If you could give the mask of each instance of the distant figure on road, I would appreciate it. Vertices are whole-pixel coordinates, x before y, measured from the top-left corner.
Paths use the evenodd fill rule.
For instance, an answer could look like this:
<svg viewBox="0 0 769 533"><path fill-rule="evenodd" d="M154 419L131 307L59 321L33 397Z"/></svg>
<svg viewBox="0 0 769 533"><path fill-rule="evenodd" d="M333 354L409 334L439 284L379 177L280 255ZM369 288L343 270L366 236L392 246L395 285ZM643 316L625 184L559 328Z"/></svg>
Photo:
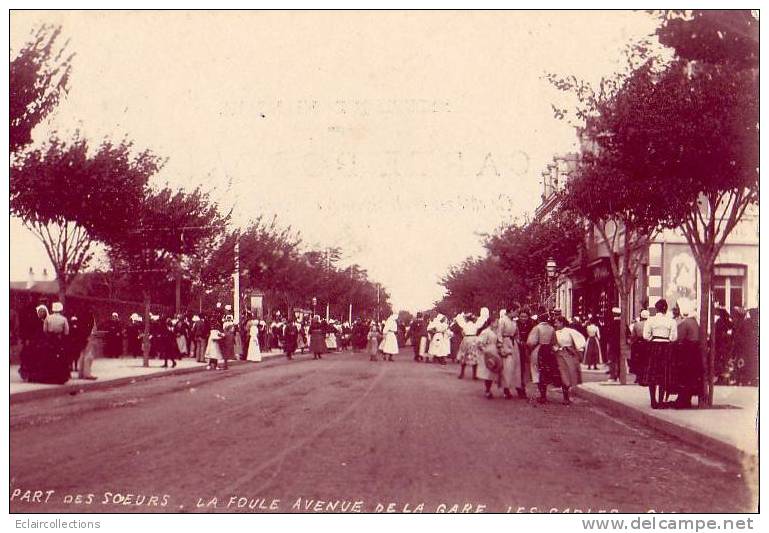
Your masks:
<svg viewBox="0 0 769 533"><path fill-rule="evenodd" d="M367 351L370 357L370 361L377 361L378 359L379 347L382 337L376 322L372 320L369 326L369 330L367 336Z"/></svg>
<svg viewBox="0 0 769 533"><path fill-rule="evenodd" d="M531 331L527 340L527 344L531 350L531 356L530 360L532 377L533 382L537 383L540 395L538 403L547 403L547 388L549 384L557 386L562 386L557 360L554 352L555 330L549 322L550 318L548 314L539 317L539 322Z"/></svg>
<svg viewBox="0 0 769 533"><path fill-rule="evenodd" d="M326 353L326 329L321 321L319 315L315 315L309 329L310 343L310 350L313 354L313 359L322 359L322 354Z"/></svg>
<svg viewBox="0 0 769 533"><path fill-rule="evenodd" d="M399 350L397 335L398 331L397 314L393 313L386 321L383 328L383 339L379 349L382 351L388 361L394 361L393 357L398 354Z"/></svg>
<svg viewBox="0 0 769 533"><path fill-rule="evenodd" d="M531 311L529 307L525 306L519 309L516 325L518 330L518 345L520 356L521 378L522 386L525 391L526 383L532 382L532 378L530 362L530 350L526 342L531 331L536 324L531 317Z"/></svg>
<svg viewBox="0 0 769 533"><path fill-rule="evenodd" d="M291 360L297 349L299 336L299 330L295 321L288 321L285 326L283 331L284 349L285 354L288 360Z"/></svg>
<svg viewBox="0 0 769 533"><path fill-rule="evenodd" d="M247 361L260 362L262 361L262 357L259 340L259 321L255 318L251 318L247 324L248 339L247 356Z"/></svg>
<svg viewBox="0 0 769 533"><path fill-rule="evenodd" d="M499 338L496 333L497 327L496 321L489 317L486 322L481 328L477 337L476 344L478 352L477 377L484 381L484 391L486 399L493 399L493 395L491 391L491 386L495 381L499 383L500 375L503 364L499 352ZM505 396L511 397L509 389L505 388Z"/></svg>
<svg viewBox="0 0 769 533"><path fill-rule="evenodd" d="M423 360L427 353L427 326L421 312L417 312L416 316L409 326L407 336L412 345L414 353L414 361L418 362Z"/></svg>
<svg viewBox="0 0 769 533"><path fill-rule="evenodd" d="M463 379L466 366L472 366L472 378L477 380L477 365L480 357L478 353L477 342L477 335L479 331L486 323L489 317L489 309L483 306L478 317L461 313L456 316L455 320L462 330L463 338L458 351L457 358L461 365L459 379Z"/></svg>
<svg viewBox="0 0 769 533"><path fill-rule="evenodd" d="M554 317L555 339L555 356L557 364L563 396L563 401L564 405L570 405L570 388L582 383L580 363L580 357L586 342L584 337L579 331L567 326L567 321L565 317L561 316Z"/></svg>
<svg viewBox="0 0 769 533"><path fill-rule="evenodd" d="M516 322L512 320L504 309L500 311L500 317L496 325L497 342L499 354L502 359L502 368L499 382L507 399L512 398L511 390L515 389L519 398L525 399L527 397L521 369L521 359L519 351L519 334Z"/></svg>
<svg viewBox="0 0 769 533"><path fill-rule="evenodd" d="M447 358L451 352L451 348L448 319L444 315L439 313L428 325L428 332L432 332L432 337L430 341L428 352L430 356L434 357L440 364L445 365Z"/></svg>
<svg viewBox="0 0 769 533"><path fill-rule="evenodd" d="M213 370L217 370L219 361L223 359L221 349L219 344L224 335L219 327L213 326L210 330L208 341L205 354L206 359L208 362L208 369Z"/></svg>

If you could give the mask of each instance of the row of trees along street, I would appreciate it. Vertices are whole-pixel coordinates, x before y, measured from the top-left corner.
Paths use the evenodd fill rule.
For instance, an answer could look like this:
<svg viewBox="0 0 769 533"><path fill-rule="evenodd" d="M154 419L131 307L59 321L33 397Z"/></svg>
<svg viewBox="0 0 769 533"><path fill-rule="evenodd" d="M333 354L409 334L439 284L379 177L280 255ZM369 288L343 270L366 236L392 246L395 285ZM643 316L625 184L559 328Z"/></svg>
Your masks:
<svg viewBox="0 0 769 533"><path fill-rule="evenodd" d="M527 301L544 274L543 256L553 255L561 266L571 262L585 242L578 226L591 226L608 250L612 275L618 292L623 323L629 323L628 302L645 250L658 233L667 228L679 230L688 242L700 273L700 341L704 372L702 405L713 405L714 363L713 339L708 343L713 321L711 290L715 262L727 238L750 206L758 206L758 16L748 11L666 11L655 13L661 20L654 39L634 44L625 51L626 69L610 79L603 79L596 88L573 77L547 76L554 86L575 98L574 110L554 108L556 117L575 125L584 145L577 169L560 192L558 212L552 219L507 227L486 239L487 257L470 260L449 272L443 282L448 295L438 306L461 307L477 305L466 296L479 281L479 273L490 268L511 281L501 294L494 286L500 282L486 280L487 305L502 295L501 301ZM551 229L557 242L528 238L543 227ZM621 383L626 383L624 349L620 361ZM538 246L559 246L543 255ZM620 346L625 346L625 329L621 328Z"/></svg>
<svg viewBox="0 0 769 533"><path fill-rule="evenodd" d="M340 269L337 263L342 253L340 249L310 250L303 247L300 235L289 228L281 228L277 221L258 218L242 229L232 227L231 212L225 212L204 189L183 190L156 184L167 160L149 150L139 150L130 139L105 139L95 143L78 130L68 138L54 132L43 142L36 142L32 131L52 116L73 80L73 53L69 53L67 42L62 43L61 27L41 26L13 57L10 66L10 210L43 245L55 271L59 287L58 297L64 304L70 284L81 274L91 274L99 265L110 286L110 296L127 295L134 301L139 294L143 302L145 334L149 333L150 305L168 293L167 288L180 277L201 295L226 291L234 273L235 243L239 242L239 258L246 289L262 290L271 301L283 303L289 309L295 305L306 306L311 298L345 307L351 302L359 313L390 312L387 291L371 280L359 264ZM343 316L345 312L334 307L335 316Z"/></svg>

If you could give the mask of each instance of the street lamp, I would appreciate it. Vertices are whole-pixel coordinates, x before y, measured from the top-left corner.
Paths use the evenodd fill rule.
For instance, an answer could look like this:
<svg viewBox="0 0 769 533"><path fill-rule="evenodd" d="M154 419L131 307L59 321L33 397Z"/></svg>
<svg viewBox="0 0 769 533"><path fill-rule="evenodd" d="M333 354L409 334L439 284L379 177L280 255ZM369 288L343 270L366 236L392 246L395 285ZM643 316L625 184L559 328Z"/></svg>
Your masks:
<svg viewBox="0 0 769 533"><path fill-rule="evenodd" d="M313 314L313 319L315 318L316 312L317 298L315 297L312 298Z"/></svg>
<svg viewBox="0 0 769 533"><path fill-rule="evenodd" d="M556 277L556 273L557 265L555 259L551 257L546 260L546 269L548 284L548 292L547 296L548 302L553 295L554 297L554 292L553 285ZM555 305L555 298L553 298L553 308ZM547 301L546 306L547 308Z"/></svg>
<svg viewBox="0 0 769 533"><path fill-rule="evenodd" d="M551 279L555 276L556 268L556 262L551 256L546 262L546 271L549 279Z"/></svg>

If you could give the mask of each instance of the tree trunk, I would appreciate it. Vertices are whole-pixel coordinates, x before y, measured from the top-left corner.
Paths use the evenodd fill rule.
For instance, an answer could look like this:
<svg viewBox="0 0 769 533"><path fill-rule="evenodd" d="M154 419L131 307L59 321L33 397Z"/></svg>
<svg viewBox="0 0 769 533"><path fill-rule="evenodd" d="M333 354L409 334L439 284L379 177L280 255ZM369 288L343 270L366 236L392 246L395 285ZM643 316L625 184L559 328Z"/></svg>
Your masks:
<svg viewBox="0 0 769 533"><path fill-rule="evenodd" d="M66 303L66 295L68 284L68 280L66 274L58 269L56 269L56 273L58 285L58 301L64 306Z"/></svg>
<svg viewBox="0 0 769 533"><path fill-rule="evenodd" d="M714 388L713 369L713 354L708 348L708 331L713 329L709 329L712 313L710 314L712 277L712 261L708 261L707 264L700 265L700 289L699 330L699 346L703 368L702 383L702 396L698 404L703 407L711 407L713 404Z"/></svg>
<svg viewBox="0 0 769 533"><path fill-rule="evenodd" d="M150 306L151 302L150 298L150 294L148 290L143 290L144 306L144 327L142 344L143 360L143 367L149 367L150 343Z"/></svg>
<svg viewBox="0 0 769 533"><path fill-rule="evenodd" d="M629 291L626 291L623 285L623 287L619 289L620 307L621 312L620 316L619 335L618 340L619 344L617 353L619 357L618 366L619 364L619 380L622 385L627 384L627 376L626 363L627 359L626 342L626 331L625 324L630 322L627 319L627 311L629 296Z"/></svg>

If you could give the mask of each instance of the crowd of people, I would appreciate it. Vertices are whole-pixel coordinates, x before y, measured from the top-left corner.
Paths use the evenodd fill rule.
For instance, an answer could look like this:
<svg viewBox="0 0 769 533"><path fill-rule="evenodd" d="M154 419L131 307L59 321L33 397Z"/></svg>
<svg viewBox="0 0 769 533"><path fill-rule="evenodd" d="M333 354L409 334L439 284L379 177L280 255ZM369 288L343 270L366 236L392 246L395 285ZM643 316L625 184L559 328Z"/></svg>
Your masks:
<svg viewBox="0 0 769 533"><path fill-rule="evenodd" d="M361 327L368 328L367 324L359 320L352 324L296 313L292 319L285 318L277 311L269 322L247 313L238 323L234 319L231 306L218 304L210 313L191 313L172 315L150 314L149 335L145 330L143 317L138 313L131 314L125 322L116 311L103 324L97 324L91 312L65 315L61 302L47 303L42 301L20 316L18 336L21 342L19 373L23 380L31 382L64 384L77 372L79 378L96 379L90 372L90 363L97 352L105 358L142 357L146 351L149 358L162 361L164 367L176 367L178 359L190 357L212 369L227 369L229 361L237 359L260 362L264 352L282 351L289 360L297 353L312 353L316 360L329 352L350 349L354 343L358 346Z"/></svg>
<svg viewBox="0 0 769 533"><path fill-rule="evenodd" d="M401 345L410 342L415 362L458 363L458 378L463 380L470 371L470 378L483 381L485 397L493 398L492 387L496 384L506 398L527 398L527 383L535 384L539 394L538 402L547 402L548 386L560 387L564 404L571 404L570 388L582 381L582 367L596 371L600 365L606 366L609 381L617 381L620 374L620 308L613 308L610 318L600 318L590 314L568 319L558 310L533 316L529 308L517 306L510 311L503 309L493 316L485 307L478 314L461 312L452 320L441 314L418 313L401 336L396 314L380 325L371 322L367 348L372 360L384 359L391 361ZM638 319L626 327L626 341L631 345L627 368L635 377L635 384L648 388L651 408L691 408L693 397L702 393L703 360L699 342L699 328L695 303L682 297L671 310L663 298L650 310L643 310ZM737 322L722 310L718 310L715 326L716 364L717 384L756 385L758 355L758 309L745 314L736 311ZM726 369L746 369L728 381Z"/></svg>
<svg viewBox="0 0 769 533"><path fill-rule="evenodd" d="M493 387L500 389L505 398L528 399L527 383L535 384L539 394L537 402L548 403L548 386L560 386L563 396L563 404L571 404L570 388L581 382L581 363L588 344L583 334L575 328L558 312L536 316L527 307L518 307L509 311L503 308L493 315L485 306L479 313L460 313L451 320L440 312L433 315L418 313L408 326L403 339L411 343L414 361L446 365L449 360L459 365L458 379L469 378L483 382L483 392L486 398L494 398ZM397 330L395 314L382 327L378 352L388 360L392 360L392 347L388 345L387 334Z"/></svg>
<svg viewBox="0 0 769 533"><path fill-rule="evenodd" d="M414 361L445 365L450 361L459 365L458 377L482 380L486 397L493 398L492 388L495 383L506 398L527 398L527 383L536 384L541 403L547 401L547 386L560 386L565 404L570 404L570 388L582 381L582 365L592 371L605 364L610 380L618 380L620 367L620 311L616 307L608 320L591 314L566 319L558 310L536 316L526 306L492 313L485 307L477 314L461 312L452 319L440 313L419 313L406 325L394 314L382 321L359 318L348 323L299 312L288 318L276 312L269 321L248 314L235 322L230 305L218 305L212 312L169 315L150 314L149 336L139 313L133 313L125 324L116 312L104 324L96 324L90 312L64 315L62 303L54 302L50 307L42 302L23 315L19 335L22 341L20 375L24 380L45 383L65 383L75 371L80 378L95 379L90 373L95 333L101 332L103 357L147 356L163 361L163 367L175 367L179 358L190 357L212 369L226 369L230 360L262 361L262 353L280 351L290 360L297 354L310 353L316 360L333 351L352 350L368 353L370 361L394 361L401 347L411 344ZM688 408L701 391L703 374L695 303L680 297L671 310L663 298L626 328L630 351L628 369L635 377L636 383L648 388L652 408ZM758 309L746 313L737 309L732 317L725 310L717 309L714 331L716 377L719 384L757 385L758 335Z"/></svg>
<svg viewBox="0 0 769 533"><path fill-rule="evenodd" d="M65 316L63 305L59 302L54 302L50 305L42 302L22 311L19 321L18 335L21 342L19 374L24 381L52 384L64 384L71 378L72 371L77 371L83 378L92 379L88 368L83 366L81 356L85 351L94 326L94 316L89 312Z"/></svg>

